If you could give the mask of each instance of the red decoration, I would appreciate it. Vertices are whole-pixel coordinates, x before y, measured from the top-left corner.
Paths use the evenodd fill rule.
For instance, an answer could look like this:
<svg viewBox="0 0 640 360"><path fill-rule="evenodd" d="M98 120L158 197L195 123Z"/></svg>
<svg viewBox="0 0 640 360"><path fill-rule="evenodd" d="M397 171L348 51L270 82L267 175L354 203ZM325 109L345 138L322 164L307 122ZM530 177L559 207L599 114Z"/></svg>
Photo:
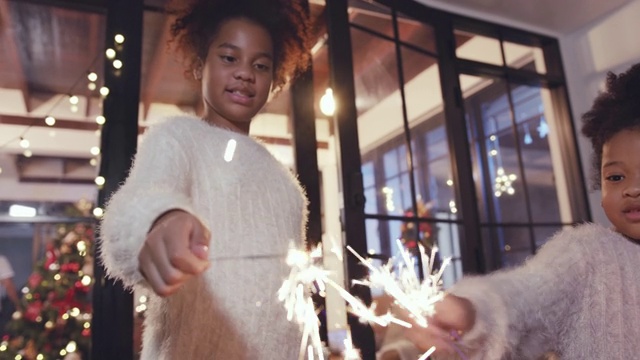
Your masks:
<svg viewBox="0 0 640 360"><path fill-rule="evenodd" d="M43 306L42 302L40 301L34 301L28 305L24 313L24 318L30 321L34 322L38 316L40 316Z"/></svg>
<svg viewBox="0 0 640 360"><path fill-rule="evenodd" d="M78 272L80 268L80 264L78 263L65 263L67 264L62 264L60 267L60 271L65 272L77 273Z"/></svg>
<svg viewBox="0 0 640 360"><path fill-rule="evenodd" d="M30 288L32 289L39 285L42 280L42 275L39 275L41 274L36 272L30 275L29 278L29 280L27 280L29 287Z"/></svg>

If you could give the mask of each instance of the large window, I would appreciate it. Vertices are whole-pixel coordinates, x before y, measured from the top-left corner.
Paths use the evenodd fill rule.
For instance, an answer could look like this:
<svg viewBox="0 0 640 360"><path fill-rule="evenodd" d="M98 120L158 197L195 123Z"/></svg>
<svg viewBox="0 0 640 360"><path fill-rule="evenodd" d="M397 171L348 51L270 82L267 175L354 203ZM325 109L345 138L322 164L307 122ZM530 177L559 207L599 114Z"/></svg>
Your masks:
<svg viewBox="0 0 640 360"><path fill-rule="evenodd" d="M588 218L583 180L579 168L575 140L565 94L563 73L556 39L439 12L411 2L399 1L353 1L349 3L349 23L353 61L354 100L357 112L357 134L363 179L366 248L372 256L384 259L396 256L400 245L412 250L420 243L427 248L438 245L441 257L452 257L454 261L445 280L447 287L465 272L486 271L519 263L531 255L558 229ZM578 186L567 186L578 179Z"/></svg>

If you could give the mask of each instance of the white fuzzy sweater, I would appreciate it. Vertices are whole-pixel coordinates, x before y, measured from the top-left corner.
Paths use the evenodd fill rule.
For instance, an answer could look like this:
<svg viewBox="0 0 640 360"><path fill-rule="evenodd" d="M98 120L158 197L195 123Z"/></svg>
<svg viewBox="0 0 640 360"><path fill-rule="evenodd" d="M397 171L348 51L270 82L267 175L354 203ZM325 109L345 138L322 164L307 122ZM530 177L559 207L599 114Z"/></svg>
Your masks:
<svg viewBox="0 0 640 360"><path fill-rule="evenodd" d="M468 359L537 359L547 351L555 351L564 360L605 359L640 359L640 244L631 241L617 233L595 224L586 224L557 233L541 250L522 267L500 271L490 276L465 278L452 288L451 293L470 299L477 311L477 319L474 328L462 338L461 346L470 355ZM477 347L480 342L486 343L484 348Z"/></svg>
<svg viewBox="0 0 640 360"><path fill-rule="evenodd" d="M167 298L151 297L144 325L142 360L211 359L235 360L262 359L297 359L301 335L298 328L289 322L276 294L289 269L284 260L291 243L300 244L303 239L307 213L306 199L299 184L291 172L275 159L264 146L247 136L212 126L197 118L181 115L150 128L137 154L127 181L109 201L101 227L102 260L110 276L121 280L129 288L143 284L137 257L152 223L160 215L170 209L183 209L199 217L212 233L210 248L211 267L203 274L190 280L179 292ZM232 138L237 144L231 162L224 159L227 144Z"/></svg>

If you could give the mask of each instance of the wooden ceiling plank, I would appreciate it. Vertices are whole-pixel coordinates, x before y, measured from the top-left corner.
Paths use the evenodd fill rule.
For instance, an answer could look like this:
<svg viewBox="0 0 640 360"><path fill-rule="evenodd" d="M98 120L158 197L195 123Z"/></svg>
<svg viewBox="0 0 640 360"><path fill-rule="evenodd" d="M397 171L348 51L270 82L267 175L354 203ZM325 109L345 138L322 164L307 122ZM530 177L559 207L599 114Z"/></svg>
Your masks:
<svg viewBox="0 0 640 360"><path fill-rule="evenodd" d="M13 21L9 9L8 2L4 1L0 1L0 16L3 20L5 29L6 30L5 34L7 53L3 55L6 56L14 65L16 70L15 74L18 80L18 88L21 90L24 103L27 113L31 113L30 98L30 92L23 65L19 53L19 49L16 43L16 38L13 29Z"/></svg>

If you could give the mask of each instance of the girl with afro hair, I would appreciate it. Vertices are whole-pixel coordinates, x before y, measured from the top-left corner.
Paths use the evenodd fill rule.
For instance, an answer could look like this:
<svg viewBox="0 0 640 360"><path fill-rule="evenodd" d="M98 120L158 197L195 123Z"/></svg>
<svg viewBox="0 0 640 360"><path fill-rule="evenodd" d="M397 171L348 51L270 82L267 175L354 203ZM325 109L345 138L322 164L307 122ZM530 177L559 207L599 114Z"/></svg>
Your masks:
<svg viewBox="0 0 640 360"><path fill-rule="evenodd" d="M191 2L171 11L176 18L171 28L173 39L187 66L187 73L200 83L203 110L200 116L176 116L151 127L139 149L127 180L109 200L101 226L102 245L101 258L110 276L119 279L129 288L144 287L153 291L144 323L142 360L206 359L295 359L298 355L301 335L296 325L288 322L284 309L277 299L277 291L289 271L285 258L291 243L302 244L306 225L307 200L298 182L288 169L276 160L262 144L248 136L251 120L262 109L270 94L279 90L309 63L309 30L307 14L297 0L208 0Z"/></svg>
<svg viewBox="0 0 640 360"><path fill-rule="evenodd" d="M608 74L606 90L597 97L591 109L583 117L583 133L592 143L597 186L602 190L602 206L612 226L608 228L595 224L584 224L558 232L543 246L539 252L521 267L503 270L490 275L465 278L453 287L444 300L436 305L436 312L426 329L416 325L405 335L424 351L435 345L439 354L436 358L460 358L462 352L465 359L540 359L551 353L564 360L597 359L634 359L640 354L640 242L640 63L620 75Z"/></svg>

